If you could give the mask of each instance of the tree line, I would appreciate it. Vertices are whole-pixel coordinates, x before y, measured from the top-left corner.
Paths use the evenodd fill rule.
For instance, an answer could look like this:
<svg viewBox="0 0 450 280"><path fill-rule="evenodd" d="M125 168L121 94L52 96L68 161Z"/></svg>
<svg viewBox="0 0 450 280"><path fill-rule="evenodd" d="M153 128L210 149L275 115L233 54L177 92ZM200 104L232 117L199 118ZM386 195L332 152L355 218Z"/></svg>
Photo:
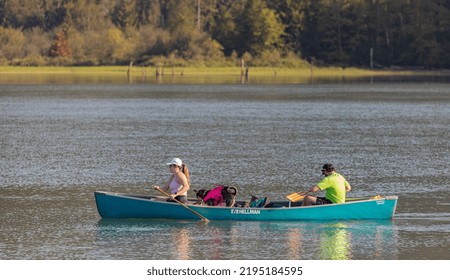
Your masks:
<svg viewBox="0 0 450 280"><path fill-rule="evenodd" d="M444 0L202 0L0 0L0 65L106 65L127 64L132 61L136 64L151 65L162 63L178 66L187 65L223 66L236 64L241 58L253 65L294 67L311 63L319 65L370 67L393 67L450 68L450 1Z"/></svg>

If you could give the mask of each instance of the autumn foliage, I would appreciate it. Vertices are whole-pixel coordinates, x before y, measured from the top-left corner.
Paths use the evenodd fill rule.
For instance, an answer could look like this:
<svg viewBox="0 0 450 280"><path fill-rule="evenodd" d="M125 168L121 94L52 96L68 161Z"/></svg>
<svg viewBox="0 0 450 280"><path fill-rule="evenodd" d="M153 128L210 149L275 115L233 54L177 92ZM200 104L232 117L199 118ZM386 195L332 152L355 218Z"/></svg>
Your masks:
<svg viewBox="0 0 450 280"><path fill-rule="evenodd" d="M72 54L67 37L67 33L65 30L61 30L55 34L54 41L49 51L49 56L52 57L70 57Z"/></svg>
<svg viewBox="0 0 450 280"><path fill-rule="evenodd" d="M94 65L107 65L128 64L132 61L137 65L155 65L162 62L178 66L186 65L223 66L238 65L241 58L253 65L296 67L308 61L316 65L374 67L450 68L450 0L279 0L107 0L0 0L0 65L43 65L47 64Z"/></svg>

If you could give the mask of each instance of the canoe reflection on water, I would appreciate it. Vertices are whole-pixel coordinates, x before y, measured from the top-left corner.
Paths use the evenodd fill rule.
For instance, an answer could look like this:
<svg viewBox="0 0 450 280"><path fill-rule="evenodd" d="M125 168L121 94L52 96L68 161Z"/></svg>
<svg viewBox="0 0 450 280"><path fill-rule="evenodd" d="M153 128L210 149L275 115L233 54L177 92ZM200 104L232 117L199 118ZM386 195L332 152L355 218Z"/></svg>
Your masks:
<svg viewBox="0 0 450 280"><path fill-rule="evenodd" d="M322 231L320 235L320 250L319 259L350 259L349 253L350 249L350 241L351 235L348 230L348 226L343 223L337 223L335 224L327 225Z"/></svg>
<svg viewBox="0 0 450 280"><path fill-rule="evenodd" d="M208 224L190 221L122 219L101 219L98 224L98 232L95 243L100 244L116 244L115 248L105 248L101 256L107 259L115 258L119 251L133 259L150 259L159 260L163 259L184 260L192 259L197 260L205 259L216 260L286 259L295 260L304 259L317 260L321 259L325 260L368 259L397 259L397 230L392 220L376 221L314 222L264 222L212 221Z"/></svg>

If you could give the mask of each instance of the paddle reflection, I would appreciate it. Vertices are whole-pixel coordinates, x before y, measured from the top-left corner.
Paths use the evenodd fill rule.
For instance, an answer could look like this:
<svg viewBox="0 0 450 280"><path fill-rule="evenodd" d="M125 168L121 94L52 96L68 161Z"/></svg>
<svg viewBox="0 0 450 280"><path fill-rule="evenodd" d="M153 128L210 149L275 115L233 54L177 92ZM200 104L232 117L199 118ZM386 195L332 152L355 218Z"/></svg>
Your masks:
<svg viewBox="0 0 450 280"><path fill-rule="evenodd" d="M288 258L292 260L296 260L301 259L302 253L302 237L301 230L297 228L293 228L288 230L287 234L288 246Z"/></svg>
<svg viewBox="0 0 450 280"><path fill-rule="evenodd" d="M223 240L223 232L219 229L216 227L212 227L210 232L211 232L212 245L214 249L212 256L212 259L219 260L223 258L222 255L222 249L221 249L223 245L222 246Z"/></svg>
<svg viewBox="0 0 450 280"><path fill-rule="evenodd" d="M183 228L178 231L172 231L173 244L175 244L177 255L176 259L182 260L186 260L190 259L190 253L189 255L190 247L189 249L190 243L190 237L189 230L185 228Z"/></svg>

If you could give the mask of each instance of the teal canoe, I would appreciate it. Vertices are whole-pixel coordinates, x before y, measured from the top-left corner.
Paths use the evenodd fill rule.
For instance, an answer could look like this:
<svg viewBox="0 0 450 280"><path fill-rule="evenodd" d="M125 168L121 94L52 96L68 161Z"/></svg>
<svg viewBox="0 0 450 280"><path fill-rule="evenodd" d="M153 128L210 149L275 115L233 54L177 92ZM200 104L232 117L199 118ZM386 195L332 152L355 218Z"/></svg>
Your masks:
<svg viewBox="0 0 450 280"><path fill-rule="evenodd" d="M378 196L371 198L349 198L347 203L302 207L298 207L299 203L289 203L289 201L272 201L273 208L254 208L194 205L192 200L187 205L192 211L176 203L170 202L166 202L164 197L106 192L100 191L95 191L95 198L98 211L102 218L109 218L164 219L200 220L199 216L194 213L196 212L210 220L262 221L294 221L317 220L369 220L392 219L394 215L398 198L397 196ZM244 202L237 202L238 205Z"/></svg>

